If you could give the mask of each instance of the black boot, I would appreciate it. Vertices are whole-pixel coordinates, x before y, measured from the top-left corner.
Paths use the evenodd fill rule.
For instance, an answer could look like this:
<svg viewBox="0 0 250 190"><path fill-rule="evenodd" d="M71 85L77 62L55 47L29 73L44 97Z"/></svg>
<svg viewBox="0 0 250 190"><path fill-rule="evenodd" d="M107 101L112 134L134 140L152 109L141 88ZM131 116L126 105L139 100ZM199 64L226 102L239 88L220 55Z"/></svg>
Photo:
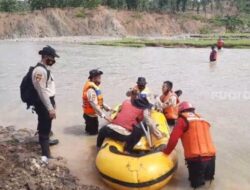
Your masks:
<svg viewBox="0 0 250 190"><path fill-rule="evenodd" d="M39 141L41 148L42 152L42 156L46 156L47 158L51 158L50 150L49 145L49 139L48 138L40 137L39 136Z"/></svg>
<svg viewBox="0 0 250 190"><path fill-rule="evenodd" d="M49 141L49 145L51 146L56 145L60 142L59 141L58 139L53 139L54 134L53 131L50 131L49 138L50 138Z"/></svg>
<svg viewBox="0 0 250 190"><path fill-rule="evenodd" d="M50 137L54 136L54 135L53 131L50 131L49 136Z"/></svg>
<svg viewBox="0 0 250 190"><path fill-rule="evenodd" d="M49 139L49 144L50 146L57 145L59 142L59 140L57 139Z"/></svg>

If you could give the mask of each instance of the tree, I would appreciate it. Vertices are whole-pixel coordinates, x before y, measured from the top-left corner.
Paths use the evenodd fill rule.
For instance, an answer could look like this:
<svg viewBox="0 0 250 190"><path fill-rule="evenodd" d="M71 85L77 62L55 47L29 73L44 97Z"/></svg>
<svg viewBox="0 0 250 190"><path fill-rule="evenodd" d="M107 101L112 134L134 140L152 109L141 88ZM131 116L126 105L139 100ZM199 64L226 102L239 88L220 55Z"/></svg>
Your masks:
<svg viewBox="0 0 250 190"><path fill-rule="evenodd" d="M250 13L250 0L234 0L237 2L235 2L237 7L239 11L243 11L247 13Z"/></svg>
<svg viewBox="0 0 250 190"><path fill-rule="evenodd" d="M17 11L26 11L30 10L30 8L29 4L27 0L23 0L25 1L17 1L16 8Z"/></svg>
<svg viewBox="0 0 250 190"><path fill-rule="evenodd" d="M169 0L159 0L159 8L162 10L166 10L168 8Z"/></svg>
<svg viewBox="0 0 250 190"><path fill-rule="evenodd" d="M40 10L48 7L48 0L29 0L29 2L31 10Z"/></svg>
<svg viewBox="0 0 250 190"><path fill-rule="evenodd" d="M180 6L182 3L182 11L185 12L186 10L186 8L187 0L177 0L176 5L177 11L180 11Z"/></svg>
<svg viewBox="0 0 250 190"><path fill-rule="evenodd" d="M246 5L244 10L246 13L250 14L250 0L246 0Z"/></svg>
<svg viewBox="0 0 250 190"><path fill-rule="evenodd" d="M150 4L150 0L138 0L137 9L137 10L142 11L149 11L151 5Z"/></svg>
<svg viewBox="0 0 250 190"><path fill-rule="evenodd" d="M106 3L106 5L112 8L118 8L118 0L107 0Z"/></svg>
<svg viewBox="0 0 250 190"><path fill-rule="evenodd" d="M17 2L16 0L0 0L0 10L6 12L11 12L15 11L17 7L16 8Z"/></svg>
<svg viewBox="0 0 250 190"><path fill-rule="evenodd" d="M127 6L129 10L133 10L137 9L138 1L139 0L126 0Z"/></svg>
<svg viewBox="0 0 250 190"><path fill-rule="evenodd" d="M238 17L232 16L226 16L222 21L225 25L227 30L231 32L234 32L237 28L242 26L244 24L242 20L241 21Z"/></svg>
<svg viewBox="0 0 250 190"><path fill-rule="evenodd" d="M73 7L80 7L84 5L84 0L71 0L68 2L68 6Z"/></svg>
<svg viewBox="0 0 250 190"><path fill-rule="evenodd" d="M93 8L95 8L102 3L102 0L85 0L84 3L84 7L92 9Z"/></svg>
<svg viewBox="0 0 250 190"><path fill-rule="evenodd" d="M176 0L170 0L170 6L171 12L175 12L176 10Z"/></svg>

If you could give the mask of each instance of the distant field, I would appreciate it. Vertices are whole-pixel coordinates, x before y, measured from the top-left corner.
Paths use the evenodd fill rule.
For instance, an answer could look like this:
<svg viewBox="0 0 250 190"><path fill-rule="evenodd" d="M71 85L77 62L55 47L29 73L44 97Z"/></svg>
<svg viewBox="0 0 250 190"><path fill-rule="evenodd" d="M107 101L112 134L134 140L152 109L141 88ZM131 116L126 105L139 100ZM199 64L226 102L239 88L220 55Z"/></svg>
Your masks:
<svg viewBox="0 0 250 190"><path fill-rule="evenodd" d="M119 40L115 40L105 41L90 43L85 43L83 44L92 45L116 46L135 47L188 47L198 47L196 48L208 47L216 44L217 40L219 36L217 35L190 35L190 37L185 39L157 39L135 38L126 38ZM225 35L220 35L224 40L225 44L224 48L250 48L250 34L223 34Z"/></svg>

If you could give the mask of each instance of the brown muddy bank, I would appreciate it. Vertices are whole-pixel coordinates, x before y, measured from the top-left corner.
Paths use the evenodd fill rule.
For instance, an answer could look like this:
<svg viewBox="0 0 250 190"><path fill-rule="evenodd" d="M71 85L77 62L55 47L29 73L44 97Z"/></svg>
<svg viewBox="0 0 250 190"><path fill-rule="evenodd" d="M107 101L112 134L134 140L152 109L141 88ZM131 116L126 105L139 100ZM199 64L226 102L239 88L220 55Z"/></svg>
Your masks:
<svg viewBox="0 0 250 190"><path fill-rule="evenodd" d="M39 157L40 150L35 137L34 136L34 131L26 129L22 129L16 130L14 126L3 127L1 125L0 127L0 189L9 190L20 190L18 189L27 190L37 190L35 189L44 190L49 189L54 190L58 189L77 190L100 190L102 189L96 186L86 185L80 185L78 179L70 174L69 170L66 166L66 162L63 158L59 158L50 160L48 164L42 163L40 155Z"/></svg>
<svg viewBox="0 0 250 190"><path fill-rule="evenodd" d="M51 9L47 9L39 11L15 13L0 13L0 39L20 38L43 37L68 36L146 36L166 36L182 34L199 33L205 28L211 28L211 32L224 32L225 28L216 26L212 26L212 24L204 21L203 15L198 17L191 13L179 14L165 14L141 12L137 12L122 10L115 10L104 7L98 7L98 8L91 10L80 8Z"/></svg>

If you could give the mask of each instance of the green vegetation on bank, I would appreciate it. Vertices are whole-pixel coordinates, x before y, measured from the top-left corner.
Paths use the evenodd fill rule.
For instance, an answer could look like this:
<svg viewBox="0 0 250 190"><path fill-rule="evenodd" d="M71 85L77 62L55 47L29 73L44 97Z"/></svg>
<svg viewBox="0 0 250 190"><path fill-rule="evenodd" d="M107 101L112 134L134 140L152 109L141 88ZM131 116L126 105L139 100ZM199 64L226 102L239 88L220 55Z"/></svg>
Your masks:
<svg viewBox="0 0 250 190"><path fill-rule="evenodd" d="M170 40L166 39L153 39L155 40L149 39L128 38L125 38L121 40L102 41L94 43L83 43L86 45L97 45L112 46L133 47L194 47L198 48L209 47L216 44L217 40L217 38L213 38L211 35L210 38L195 38ZM223 41L225 41L225 48L250 48L250 38L234 39L227 39L227 38ZM231 35L227 35L228 37Z"/></svg>
<svg viewBox="0 0 250 190"><path fill-rule="evenodd" d="M204 39L211 40L215 40L219 38L220 37L222 37L225 41L226 39L233 40L246 39L250 39L250 33L226 33L222 34L194 34L190 35L191 38Z"/></svg>
<svg viewBox="0 0 250 190"><path fill-rule="evenodd" d="M209 9L212 11L220 11L223 15L224 7L225 6L235 7L238 11L250 13L250 0L0 0L0 11L11 12L23 10L25 6L25 10L39 10L47 8L54 8L75 7L79 7L92 8L101 5L108 6L115 9L124 9L142 11L151 11L166 12L164 11L173 12L184 12L188 10L193 10L199 13L204 12L206 13Z"/></svg>
<svg viewBox="0 0 250 190"><path fill-rule="evenodd" d="M0 0L0 12L15 12L26 11L30 10L29 4L28 1L24 1L12 0Z"/></svg>

